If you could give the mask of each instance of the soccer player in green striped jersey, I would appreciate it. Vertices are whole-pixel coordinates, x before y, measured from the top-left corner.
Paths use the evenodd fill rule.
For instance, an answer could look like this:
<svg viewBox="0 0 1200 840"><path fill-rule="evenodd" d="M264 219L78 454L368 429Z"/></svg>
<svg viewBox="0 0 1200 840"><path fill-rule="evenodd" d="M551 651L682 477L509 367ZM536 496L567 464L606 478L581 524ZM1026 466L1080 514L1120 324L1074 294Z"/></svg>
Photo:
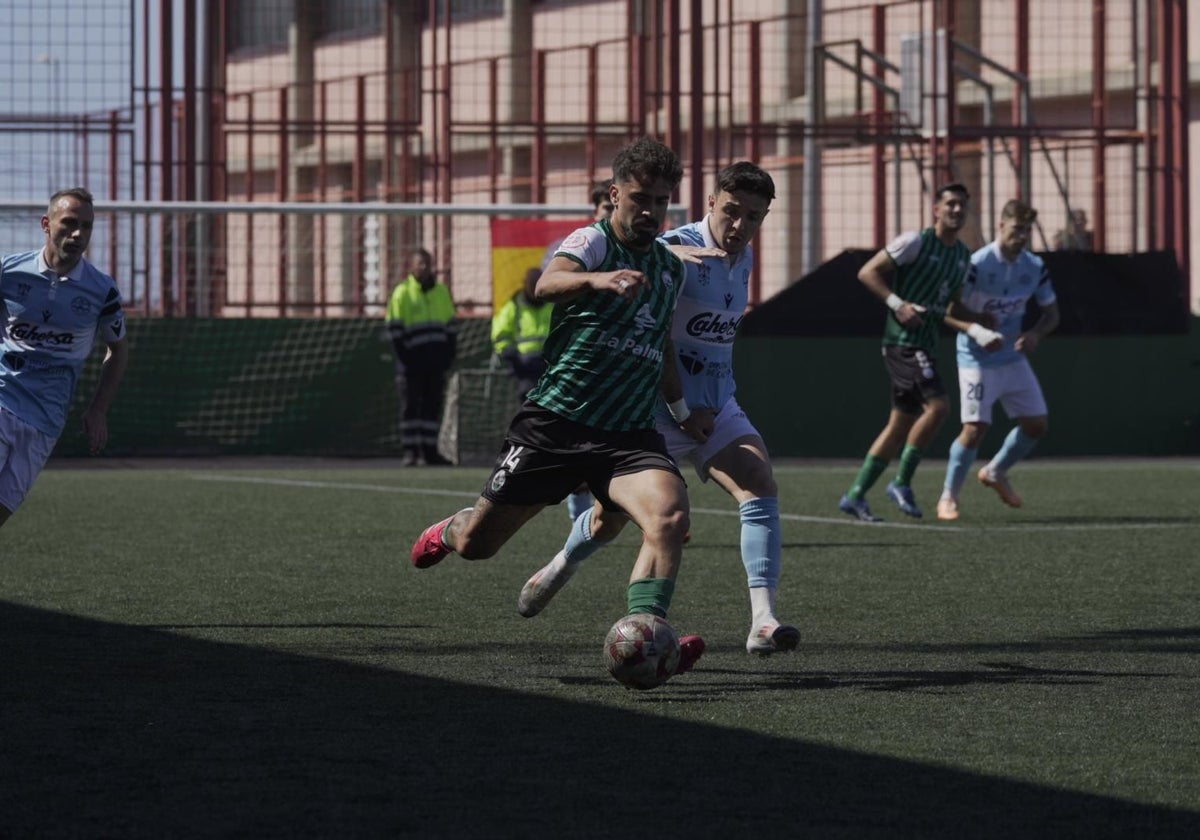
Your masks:
<svg viewBox="0 0 1200 840"><path fill-rule="evenodd" d="M627 591L627 612L667 616L690 519L685 483L655 426L654 411L660 392L681 403L682 391L669 338L673 312L684 278L683 264L656 238L664 222L672 193L682 178L682 166L674 152L655 140L644 138L620 150L613 163L612 216L575 231L563 241L536 284L536 297L555 303L550 332L543 349L548 367L511 423L500 455L476 505L425 529L413 547L411 558L417 568L431 567L453 551L470 560L489 558L543 507L557 503L585 482L603 508L624 513L642 529L644 536ZM690 670L704 649L699 636L684 636L677 673ZM678 421L689 434L704 437L703 415L688 417L684 411Z"/></svg>
<svg viewBox="0 0 1200 840"><path fill-rule="evenodd" d="M938 188L933 206L934 226L903 234L873 256L859 272L859 280L890 309L883 336L883 358L892 382L892 406L887 425L875 439L851 487L839 502L839 509L863 521L879 521L864 497L899 451L900 463L896 478L887 486L887 494L905 514L919 519L922 515L910 484L924 452L932 442L949 412L949 401L935 359L942 323L969 336L991 351L1001 347L1001 336L990 329L995 319L966 309L960 301L962 286L971 268L969 248L957 238L967 218L969 195L963 184L952 183Z"/></svg>

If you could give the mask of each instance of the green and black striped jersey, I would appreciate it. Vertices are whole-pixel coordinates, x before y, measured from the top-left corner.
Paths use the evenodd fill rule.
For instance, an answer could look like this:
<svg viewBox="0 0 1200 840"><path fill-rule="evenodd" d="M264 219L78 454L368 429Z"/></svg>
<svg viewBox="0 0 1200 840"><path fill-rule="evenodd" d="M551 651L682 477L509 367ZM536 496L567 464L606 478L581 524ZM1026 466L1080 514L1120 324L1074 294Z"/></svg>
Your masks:
<svg viewBox="0 0 1200 840"><path fill-rule="evenodd" d="M654 411L661 384L665 345L684 275L682 263L658 240L645 255L628 250L617 237L606 219L568 235L555 254L575 260L586 272L612 272L623 268L641 271L648 280L633 301L607 291L587 291L568 301L555 303L548 337L543 348L548 368L528 397L533 402L558 415L593 428L616 431L654 428Z"/></svg>
<svg viewBox="0 0 1200 840"><path fill-rule="evenodd" d="M951 299L964 283L970 268L970 249L960 241L948 247L937 236L933 227L917 232L905 233L893 240L885 249L897 267L892 291L905 301L925 307L922 326L911 330L901 326L892 312L888 315L883 338L883 345L917 346L933 353L938 344L942 322Z"/></svg>

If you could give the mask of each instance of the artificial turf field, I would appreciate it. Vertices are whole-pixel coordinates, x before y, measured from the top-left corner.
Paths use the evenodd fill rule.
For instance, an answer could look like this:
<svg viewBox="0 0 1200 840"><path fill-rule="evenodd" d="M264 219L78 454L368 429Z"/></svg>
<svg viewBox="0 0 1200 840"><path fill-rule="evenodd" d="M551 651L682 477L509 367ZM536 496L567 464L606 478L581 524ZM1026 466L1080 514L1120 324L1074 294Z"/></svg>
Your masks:
<svg viewBox="0 0 1200 840"><path fill-rule="evenodd" d="M1027 505L1012 511L971 480L958 524L931 518L944 463L925 463L914 485L930 519L903 519L878 488L869 497L886 524L855 524L834 507L858 465L826 462L778 466L786 557L778 611L805 634L799 652L761 660L743 652L749 617L734 504L717 489L690 478L694 522L670 618L681 633L701 632L710 648L695 670L650 693L627 692L609 678L601 662L600 640L619 615L638 538L632 530L588 562L541 616L523 620L514 605L523 581L560 547L569 525L563 508L546 510L492 560L469 563L453 556L426 572L410 567L408 549L423 526L471 503L487 475L481 468L395 468L370 462L126 464L116 469L53 464L0 535L0 837L916 837L1198 837L1200 822L1200 461L1050 461L1033 460L1012 474Z"/></svg>

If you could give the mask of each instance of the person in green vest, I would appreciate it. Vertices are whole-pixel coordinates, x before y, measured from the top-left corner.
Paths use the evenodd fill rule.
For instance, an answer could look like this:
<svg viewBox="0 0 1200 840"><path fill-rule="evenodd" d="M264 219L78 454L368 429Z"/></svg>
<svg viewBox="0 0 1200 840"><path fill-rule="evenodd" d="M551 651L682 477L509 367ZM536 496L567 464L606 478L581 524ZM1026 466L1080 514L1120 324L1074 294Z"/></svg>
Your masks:
<svg viewBox="0 0 1200 840"><path fill-rule="evenodd" d="M964 333L988 351L1000 348L1003 336L993 331L995 317L973 312L960 302L962 287L971 269L970 250L958 237L967 218L969 195L964 185L952 182L937 189L933 206L934 226L902 234L872 257L857 275L860 281L890 310L883 336L883 360L891 380L892 406L887 424L874 441L852 485L839 502L839 510L865 522L881 521L868 506L865 494L880 477L893 457L901 455L897 476L887 487L887 496L907 515L919 519L923 514L916 502L911 482L923 454L934 439L950 410L946 389L938 373L935 356L942 324Z"/></svg>
<svg viewBox="0 0 1200 840"><path fill-rule="evenodd" d="M515 382L518 401L523 401L524 397L536 384L546 365L543 353L543 346L549 334L553 304L535 297L536 284L542 272L539 267L531 267L526 273L523 287L492 317L491 338L496 356L508 365Z"/></svg>
<svg viewBox="0 0 1200 840"><path fill-rule="evenodd" d="M393 288L387 307L386 322L398 364L402 368L405 390L401 429L404 465L411 466L422 463L432 466L446 465L451 462L438 452L437 445L447 378L455 359L457 328L456 311L449 289L437 280L432 267L432 255L426 249L419 249L410 256L408 277Z"/></svg>

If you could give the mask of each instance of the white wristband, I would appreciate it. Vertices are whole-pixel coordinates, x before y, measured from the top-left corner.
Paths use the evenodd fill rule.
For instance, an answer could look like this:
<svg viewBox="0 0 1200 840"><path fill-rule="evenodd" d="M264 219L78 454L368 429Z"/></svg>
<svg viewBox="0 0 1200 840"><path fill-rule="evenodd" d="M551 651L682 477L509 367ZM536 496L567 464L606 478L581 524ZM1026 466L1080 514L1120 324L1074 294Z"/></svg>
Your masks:
<svg viewBox="0 0 1200 840"><path fill-rule="evenodd" d="M1002 338L1001 334L989 329L978 323L972 323L967 330L967 335L977 342L981 346L985 347L998 339Z"/></svg>
<svg viewBox="0 0 1200 840"><path fill-rule="evenodd" d="M681 398L673 402L668 403L667 407L670 414L677 424L682 424L690 415L690 409L685 398Z"/></svg>
<svg viewBox="0 0 1200 840"><path fill-rule="evenodd" d="M899 296L894 293L890 293L886 299L886 304L893 312L898 310L905 303Z"/></svg>

